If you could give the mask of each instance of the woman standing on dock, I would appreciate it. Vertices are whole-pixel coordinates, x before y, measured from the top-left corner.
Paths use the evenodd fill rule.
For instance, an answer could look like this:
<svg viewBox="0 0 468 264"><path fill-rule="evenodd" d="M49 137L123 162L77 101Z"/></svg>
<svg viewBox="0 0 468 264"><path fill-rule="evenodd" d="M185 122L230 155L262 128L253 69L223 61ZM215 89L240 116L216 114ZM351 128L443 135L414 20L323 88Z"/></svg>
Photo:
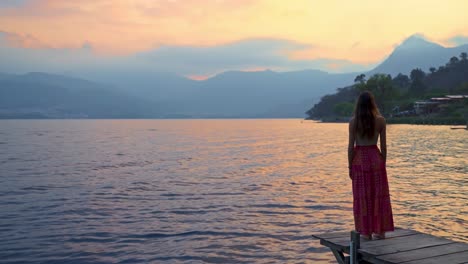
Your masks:
<svg viewBox="0 0 468 264"><path fill-rule="evenodd" d="M375 102L373 95L369 92L365 91L360 94L355 107L354 115L349 124L349 140L348 151L349 175L352 181L353 197L353 206L355 226L356 231L360 232L366 239L372 239L372 233L378 239L385 239L385 232L394 230L393 218L392 213L386 169L386 159L387 155L386 140L386 121L380 114ZM380 150L376 145L380 135Z"/></svg>

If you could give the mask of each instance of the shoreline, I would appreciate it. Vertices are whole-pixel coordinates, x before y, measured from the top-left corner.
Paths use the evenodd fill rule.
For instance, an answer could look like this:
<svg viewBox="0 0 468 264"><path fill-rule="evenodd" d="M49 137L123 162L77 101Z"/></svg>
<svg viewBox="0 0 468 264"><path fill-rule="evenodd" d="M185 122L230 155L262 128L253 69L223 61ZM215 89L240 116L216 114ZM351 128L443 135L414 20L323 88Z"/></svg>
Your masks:
<svg viewBox="0 0 468 264"><path fill-rule="evenodd" d="M449 118L451 117L443 118L411 117L405 117L403 118L386 118L387 124L401 124L424 125L440 125L463 126L468 126L468 121L462 118ZM349 123L349 118L342 118L328 119L328 118L320 120L321 119L313 119L308 118L304 119L323 123Z"/></svg>

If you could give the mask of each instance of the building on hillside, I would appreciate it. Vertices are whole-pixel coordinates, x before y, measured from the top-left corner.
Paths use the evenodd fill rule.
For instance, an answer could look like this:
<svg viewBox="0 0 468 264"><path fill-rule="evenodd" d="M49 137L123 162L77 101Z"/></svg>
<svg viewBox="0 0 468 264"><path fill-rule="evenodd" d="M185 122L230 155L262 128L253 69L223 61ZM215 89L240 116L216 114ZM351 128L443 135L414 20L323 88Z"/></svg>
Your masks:
<svg viewBox="0 0 468 264"><path fill-rule="evenodd" d="M447 95L444 97L435 97L431 98L428 100L423 100L415 101L413 106L416 114L428 114L437 112L441 110L441 108L448 106L450 104L462 101L463 100L468 100L468 95Z"/></svg>

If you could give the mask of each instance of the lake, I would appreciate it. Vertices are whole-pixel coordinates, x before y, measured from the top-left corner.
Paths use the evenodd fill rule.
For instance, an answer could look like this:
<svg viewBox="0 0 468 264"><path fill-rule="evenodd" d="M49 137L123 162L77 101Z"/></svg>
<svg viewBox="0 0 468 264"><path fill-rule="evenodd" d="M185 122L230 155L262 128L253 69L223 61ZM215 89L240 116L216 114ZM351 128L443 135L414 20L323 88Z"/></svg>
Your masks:
<svg viewBox="0 0 468 264"><path fill-rule="evenodd" d="M296 119L212 119L204 120L0 120L0 263L290 263L334 263L332 254L310 236L315 233L353 230L351 182L348 177L347 160L347 124L318 123ZM461 241L468 242L468 132L464 130L451 130L449 126L389 125L387 129L388 151L387 166L395 225Z"/></svg>

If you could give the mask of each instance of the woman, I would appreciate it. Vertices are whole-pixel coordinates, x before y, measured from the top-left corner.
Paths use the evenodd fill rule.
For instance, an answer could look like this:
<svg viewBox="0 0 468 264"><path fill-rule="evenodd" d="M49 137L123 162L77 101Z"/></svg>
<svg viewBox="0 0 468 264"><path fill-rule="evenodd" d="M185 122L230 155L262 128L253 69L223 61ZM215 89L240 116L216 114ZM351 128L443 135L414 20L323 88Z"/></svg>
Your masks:
<svg viewBox="0 0 468 264"><path fill-rule="evenodd" d="M355 228L365 239L372 239L372 234L378 239L385 239L385 232L394 230L393 220L386 169L386 159L387 155L386 140L386 123L384 118L380 114L375 102L373 95L369 92L365 91L360 94L355 107L354 115L349 124L349 140L348 151L349 175L352 181L353 197L353 207L355 224ZM376 144L380 135L380 151Z"/></svg>

